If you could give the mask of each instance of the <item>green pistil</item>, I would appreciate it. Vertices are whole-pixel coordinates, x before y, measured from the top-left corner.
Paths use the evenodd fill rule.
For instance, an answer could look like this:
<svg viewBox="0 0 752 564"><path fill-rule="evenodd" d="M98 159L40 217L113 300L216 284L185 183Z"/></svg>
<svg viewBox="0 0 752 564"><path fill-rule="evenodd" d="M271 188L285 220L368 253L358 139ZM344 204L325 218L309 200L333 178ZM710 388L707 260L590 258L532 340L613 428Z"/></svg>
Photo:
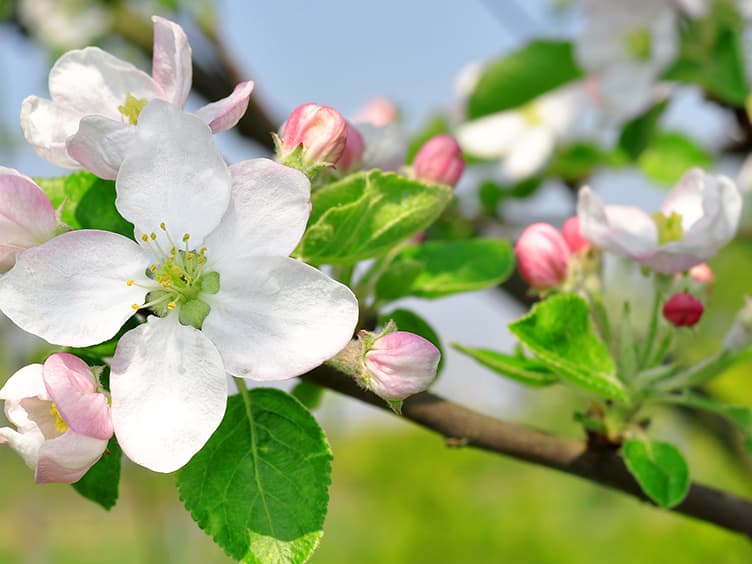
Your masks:
<svg viewBox="0 0 752 564"><path fill-rule="evenodd" d="M636 59L640 61L646 61L650 59L652 48L652 38L649 29L636 29L630 31L626 38L626 47L629 54Z"/></svg>
<svg viewBox="0 0 752 564"><path fill-rule="evenodd" d="M657 228L659 245L662 245L671 242L681 241L684 234L682 224L682 216L673 211L669 217L660 212L656 212L652 216Z"/></svg>
<svg viewBox="0 0 752 564"><path fill-rule="evenodd" d="M131 125L137 125L139 116L144 107L147 103L149 99L143 98L139 99L134 97L132 94L128 93L124 104L119 106L118 107L118 111L128 120Z"/></svg>

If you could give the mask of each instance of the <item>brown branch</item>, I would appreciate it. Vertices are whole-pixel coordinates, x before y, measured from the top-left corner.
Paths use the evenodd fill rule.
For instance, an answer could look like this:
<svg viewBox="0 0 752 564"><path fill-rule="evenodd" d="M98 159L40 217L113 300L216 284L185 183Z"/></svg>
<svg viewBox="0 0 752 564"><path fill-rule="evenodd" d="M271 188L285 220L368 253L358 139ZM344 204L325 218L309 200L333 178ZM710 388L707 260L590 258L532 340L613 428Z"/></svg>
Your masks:
<svg viewBox="0 0 752 564"><path fill-rule="evenodd" d="M425 391L405 401L402 410L402 415L414 423L443 435L450 446L469 446L515 458L571 474L626 493L650 503L614 448L591 445L586 442L559 438L521 425L507 422L478 413ZM686 498L673 511L711 523L726 529L752 537L752 501L731 493L693 482ZM382 409L389 410L384 401L373 394L362 389L352 380L330 367L322 366L308 373L305 378L312 382Z"/></svg>

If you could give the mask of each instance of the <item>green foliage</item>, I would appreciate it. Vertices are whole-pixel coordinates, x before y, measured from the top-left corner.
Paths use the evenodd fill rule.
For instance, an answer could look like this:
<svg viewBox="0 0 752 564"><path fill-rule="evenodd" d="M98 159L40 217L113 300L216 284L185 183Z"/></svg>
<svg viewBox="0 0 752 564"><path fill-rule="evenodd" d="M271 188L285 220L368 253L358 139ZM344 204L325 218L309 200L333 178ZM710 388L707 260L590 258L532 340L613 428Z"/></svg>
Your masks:
<svg viewBox="0 0 752 564"><path fill-rule="evenodd" d="M528 314L510 324L509 329L539 360L562 379L607 398L619 401L626 400L625 389L615 375L615 367L606 347L594 331L590 321L588 305L581 297L571 294L558 294L536 304Z"/></svg>
<svg viewBox="0 0 752 564"><path fill-rule="evenodd" d="M245 405L241 396L230 396L223 421L205 446L177 475L180 497L196 522L233 558L251 563L282 562L304 562L318 545L326 512L330 479L331 452L323 432L308 411L290 395L275 389L256 388L247 393L249 404Z"/></svg>
<svg viewBox="0 0 752 564"><path fill-rule="evenodd" d="M633 160L637 159L642 152L652 141L657 131L659 121L668 104L668 99L656 104L642 114L634 118L624 126L620 135L618 142L618 146Z"/></svg>
<svg viewBox="0 0 752 564"><path fill-rule="evenodd" d="M58 211L61 220L74 229L99 229L115 232L133 238L133 225L128 222L120 215L115 206L116 193L114 181L103 180L88 172L75 172L65 177L49 178L34 178Z"/></svg>
<svg viewBox="0 0 752 564"><path fill-rule="evenodd" d="M71 486L84 497L93 501L108 510L114 506L118 498L121 467L122 452L114 435L109 441L105 452L98 462L94 464L82 478Z"/></svg>
<svg viewBox="0 0 752 564"><path fill-rule="evenodd" d="M514 256L510 245L507 241L486 239L471 239L452 241L432 241L407 248L400 252L392 263L381 276L376 285L376 295L378 299L391 300L406 296L415 296L425 298L437 298L457 293L482 289L502 283L512 273L514 266Z"/></svg>
<svg viewBox="0 0 752 564"><path fill-rule="evenodd" d="M520 356L514 356L487 349L467 347L456 343L451 345L457 350L469 356L482 365L501 375L531 387L541 387L550 385L558 382L559 378L542 362Z"/></svg>
<svg viewBox="0 0 752 564"><path fill-rule="evenodd" d="M524 199L529 197L537 191L543 181L543 177L537 176L523 180L516 184L509 186L500 185L490 181L483 182L480 187L479 192L479 199L486 213L492 217L496 217L498 213L498 205L508 198L519 199Z"/></svg>
<svg viewBox="0 0 752 564"><path fill-rule="evenodd" d="M680 452L673 444L642 438L640 439L627 439L622 446L622 454L628 469L639 483L645 494L659 506L669 508L675 506L683 500L689 489L690 485L689 466Z"/></svg>
<svg viewBox="0 0 752 564"><path fill-rule="evenodd" d="M403 309L397 309L389 313L384 314L379 318L378 325L384 328L391 319L394 322L398 330L412 332L426 339L439 349L441 355L437 373L440 374L444 364L444 352L442 344L438 335L428 322L417 314L409 310Z"/></svg>
<svg viewBox="0 0 752 564"><path fill-rule="evenodd" d="M305 379L301 379L293 388L290 393L294 397L309 410L313 410L319 407L324 395L324 388Z"/></svg>
<svg viewBox="0 0 752 564"><path fill-rule="evenodd" d="M444 134L450 132L450 128L445 116L441 114L436 114L429 117L428 121L424 125L418 134L411 139L409 143L408 152L406 158L406 164L412 164L417 153L424 144L436 135Z"/></svg>
<svg viewBox="0 0 752 564"><path fill-rule="evenodd" d="M595 145L587 143L579 143L558 149L547 171L549 175L559 177L564 181L571 184L577 184L588 178L598 166L620 166L627 163L626 155L619 150L604 151Z"/></svg>
<svg viewBox="0 0 752 564"><path fill-rule="evenodd" d="M643 173L655 181L665 184L674 184L692 167L708 168L712 163L712 156L705 150L690 139L680 133L670 132L663 132L656 135L638 158L638 164Z"/></svg>
<svg viewBox="0 0 752 564"><path fill-rule="evenodd" d="M579 78L583 73L575 62L572 43L560 41L534 41L514 52L502 56L487 66L468 100L467 111L469 119L474 119L505 110L517 107L549 91Z"/></svg>
<svg viewBox="0 0 752 564"><path fill-rule="evenodd" d="M312 196L313 208L308 228L296 252L301 259L314 264L351 264L380 254L428 227L435 221L452 197L451 187L435 184L425 184L396 174L373 170L352 175L315 191Z"/></svg>

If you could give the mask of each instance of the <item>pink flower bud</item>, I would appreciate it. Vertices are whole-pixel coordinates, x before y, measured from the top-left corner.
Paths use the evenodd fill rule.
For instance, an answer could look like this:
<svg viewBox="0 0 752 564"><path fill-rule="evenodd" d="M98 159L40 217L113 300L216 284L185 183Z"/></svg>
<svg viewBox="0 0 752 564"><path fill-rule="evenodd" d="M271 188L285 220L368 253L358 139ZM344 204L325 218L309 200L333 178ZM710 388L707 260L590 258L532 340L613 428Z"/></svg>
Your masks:
<svg viewBox="0 0 752 564"><path fill-rule="evenodd" d="M687 326L694 326L700 319L704 311L703 304L691 294L686 292L673 294L663 306L663 315L666 320L676 327Z"/></svg>
<svg viewBox="0 0 752 564"><path fill-rule="evenodd" d="M589 249L593 246L589 241L582 236L579 223L579 219L576 215L568 219L563 225L561 231L564 239L570 251L574 253Z"/></svg>
<svg viewBox="0 0 752 564"><path fill-rule="evenodd" d="M340 113L333 108L312 103L308 103L297 107L290 115L284 127L281 146L282 157L286 156L295 151L298 147L302 146L302 163L307 166L326 163L335 163L340 157L345 148L347 137L347 123Z"/></svg>
<svg viewBox="0 0 752 564"><path fill-rule="evenodd" d="M689 275L692 280L701 284L706 284L710 285L713 281L714 277L711 269L706 263L702 263L692 267L689 271Z"/></svg>
<svg viewBox="0 0 752 564"><path fill-rule="evenodd" d="M465 164L461 154L461 149L455 138L449 135L443 134L434 137L424 144L417 154L414 161L414 177L420 180L455 186L461 177Z"/></svg>
<svg viewBox="0 0 752 564"><path fill-rule="evenodd" d="M357 112L353 120L357 123L367 123L375 127L382 127L397 120L398 116L398 112L396 107L387 97L376 97L371 100Z"/></svg>
<svg viewBox="0 0 752 564"><path fill-rule="evenodd" d="M335 164L336 168L341 172L347 172L358 166L362 161L363 155L365 151L365 143L361 134L353 125L347 122L347 137L343 152Z"/></svg>
<svg viewBox="0 0 752 564"><path fill-rule="evenodd" d="M399 402L412 395L426 390L435 379L440 356L438 349L429 341L410 332L394 331L377 338L365 355L365 363L367 374L364 379L366 387L387 401Z"/></svg>
<svg viewBox="0 0 752 564"><path fill-rule="evenodd" d="M564 238L557 229L547 223L534 223L525 228L518 239L515 249L519 271L522 277L535 289L544 289L557 287L563 283L567 276L569 263L570 251Z"/></svg>

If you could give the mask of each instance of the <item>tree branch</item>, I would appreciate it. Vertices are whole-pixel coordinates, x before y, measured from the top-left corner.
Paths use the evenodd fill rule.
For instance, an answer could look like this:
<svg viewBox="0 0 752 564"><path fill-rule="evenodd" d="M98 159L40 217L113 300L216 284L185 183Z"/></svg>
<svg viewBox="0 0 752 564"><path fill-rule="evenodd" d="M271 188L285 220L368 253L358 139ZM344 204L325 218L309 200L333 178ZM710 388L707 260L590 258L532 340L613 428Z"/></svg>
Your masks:
<svg viewBox="0 0 752 564"><path fill-rule="evenodd" d="M594 445L586 442L559 438L521 425L507 422L478 413L428 392L424 392L405 400L401 413L406 419L445 436L448 446L470 446L575 475L652 503L642 492L638 484L629 472L615 448ZM752 537L752 501L734 494L693 482L687 496L673 511ZM327 366L322 366L303 376L309 381L385 410L389 409L383 400L358 386L353 380Z"/></svg>

